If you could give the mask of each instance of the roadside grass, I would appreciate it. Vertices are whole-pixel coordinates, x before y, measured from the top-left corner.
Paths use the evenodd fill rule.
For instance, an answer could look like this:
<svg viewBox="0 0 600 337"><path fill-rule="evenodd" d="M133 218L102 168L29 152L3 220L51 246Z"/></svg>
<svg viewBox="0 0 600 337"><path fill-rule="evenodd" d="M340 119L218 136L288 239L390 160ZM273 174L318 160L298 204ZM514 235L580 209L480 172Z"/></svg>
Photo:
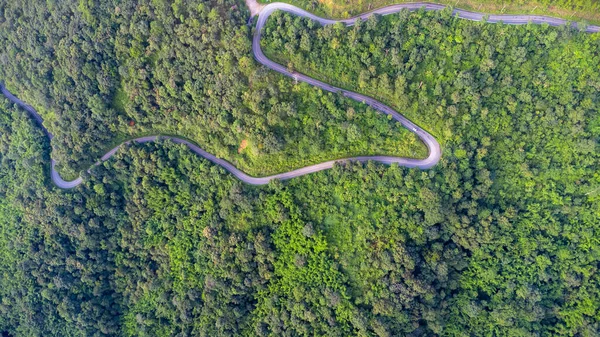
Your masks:
<svg viewBox="0 0 600 337"><path fill-rule="evenodd" d="M600 11L596 10L583 8L575 9L568 8L555 4L546 4L536 1L527 1L524 3L515 3L499 2L495 0L435 0L427 2L451 6L465 10L495 14L517 14L540 15L556 17L572 21L600 25ZM274 2L285 2L307 10L317 15L330 18L349 18L368 11L394 4L416 2L418 1L388 0L294 0L258 0L259 3L266 4Z"/></svg>

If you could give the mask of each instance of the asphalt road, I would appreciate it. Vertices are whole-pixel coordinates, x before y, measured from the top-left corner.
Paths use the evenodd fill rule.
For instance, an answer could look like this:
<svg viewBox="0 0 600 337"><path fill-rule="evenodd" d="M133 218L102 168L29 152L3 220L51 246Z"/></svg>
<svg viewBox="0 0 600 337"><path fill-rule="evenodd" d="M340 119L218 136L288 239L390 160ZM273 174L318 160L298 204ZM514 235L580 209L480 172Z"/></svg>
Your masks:
<svg viewBox="0 0 600 337"><path fill-rule="evenodd" d="M397 4L388 6L370 11L348 19L335 20L322 18L292 5L281 3L272 3L265 6L257 3L256 0L246 0L248 6L254 9L253 14L259 14L267 18L274 11L279 9L300 16L306 17L319 22L324 25L340 22L350 25L354 23L357 18L365 19L374 14L385 15L393 14L399 12L404 9L411 11L415 11L422 8L428 11L441 10L445 9L447 6L439 4L435 4L424 2L420 2ZM499 23L519 25L522 24L547 24L551 26L560 26L569 24L577 28L577 23L567 21L563 19L553 17L534 15L518 15L490 14L477 12L473 12L460 9L453 9L453 15L457 15L460 18L475 21L482 21L487 17L486 23ZM600 26L589 25L585 27L585 31L591 33L600 32Z"/></svg>
<svg viewBox="0 0 600 337"><path fill-rule="evenodd" d="M281 10L317 21L323 25L333 24L339 21L350 26L359 18L363 20L374 14L385 15L396 13L404 9L415 10L423 8L427 10L443 10L445 6L436 4L424 3L410 3L394 5L374 10L349 19L339 20L325 19L291 5L283 3L274 3L264 6L257 4L255 0L247 0L249 7L253 9L253 14L260 13L253 38L253 52L257 61L269 68L300 81L316 86L324 90L341 94L357 101L362 102L384 113L389 115L419 137L429 149L428 157L424 159L405 158L389 156L361 156L328 161L279 174L263 177L252 177L241 171L230 163L207 152L196 145L186 140L174 137L159 136L163 139L170 139L176 143L184 144L197 154L214 163L221 166L243 182L254 185L263 185L274 179L288 179L331 168L337 163L352 161L374 161L386 164L396 163L401 166L424 169L431 168L437 164L441 156L440 146L433 136L391 108L372 98L336 87L296 72L292 73L285 67L272 61L265 56L260 47L262 29L268 18L274 11ZM568 24L566 20L551 17L527 15L491 15L455 9L453 13L461 18L476 21L484 20L486 16L489 23L503 22L507 24L525 24L530 23L556 26ZM9 100L18 105L30 113L51 140L53 136L43 125L43 119L33 108L16 97L0 84L1 91ZM59 188L68 189L78 186L84 181L80 177L72 181L64 181L55 169L56 162L52 159L51 168L51 179ZM102 156L99 161L90 168L88 172L95 166L109 159L124 145L132 142L143 143L157 140L158 136L147 136L128 141L112 149ZM587 26L586 32L600 32L600 26Z"/></svg>

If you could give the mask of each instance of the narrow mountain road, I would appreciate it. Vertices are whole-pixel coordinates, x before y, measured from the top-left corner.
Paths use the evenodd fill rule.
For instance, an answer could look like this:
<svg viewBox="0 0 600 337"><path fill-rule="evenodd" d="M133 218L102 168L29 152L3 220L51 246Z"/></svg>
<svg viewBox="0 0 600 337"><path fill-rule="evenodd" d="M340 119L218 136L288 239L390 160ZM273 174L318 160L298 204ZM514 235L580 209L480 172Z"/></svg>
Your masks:
<svg viewBox="0 0 600 337"><path fill-rule="evenodd" d="M273 3L266 5L260 4L255 0L245 0L248 7L252 9L251 14L253 16L259 14L264 17L268 17L274 10L280 10L292 13L299 16L306 17L319 22L324 25L340 22L351 25L359 18L363 21L373 14L384 15L395 14L405 9L411 11L415 11L421 9L428 11L439 11L447 8L449 6L424 2L418 2L397 4L384 7L367 12L348 19L333 20L319 17L302 9L286 3ZM547 24L551 26L560 26L570 24L576 28L578 24L567 20L553 17L533 15L493 14L475 12L459 9L453 9L453 14L462 19L474 21L482 21L487 18L486 23L501 23L515 25L526 24L530 23L535 24ZM589 33L595 33L600 32L600 26L589 25L583 30Z"/></svg>
<svg viewBox="0 0 600 337"><path fill-rule="evenodd" d="M253 41L253 52L257 61L271 69L300 81L316 86L324 90L341 94L347 97L366 104L384 113L389 115L419 137L429 149L429 156L424 159L405 158L389 156L361 156L328 161L283 173L264 177L252 177L238 169L230 163L207 152L189 141L175 137L165 136L155 136L141 137L124 143L112 149L102 156L99 161L90 168L88 172L95 166L109 159L118 151L120 147L131 142L142 143L154 141L158 138L169 139L176 143L184 144L197 154L214 163L221 166L242 181L249 184L256 185L266 184L273 179L288 179L331 168L337 163L352 161L375 161L388 164L396 163L402 166L426 169L436 166L441 156L441 150L439 144L433 136L391 108L372 98L350 91L335 87L302 74L288 71L286 67L272 61L265 56L260 47L262 29L268 18L275 11L280 10L311 19L325 25L341 22L350 26L359 18L363 20L374 14L385 15L396 13L404 9L415 10L422 8L426 10L443 10L445 6L436 4L424 3L410 3L393 5L365 13L353 18L341 20L334 20L322 18L294 6L283 3L273 3L265 6L257 3L256 0L246 0L252 16L259 14ZM544 23L555 26L569 24L565 20L543 16L521 15L489 15L486 21L490 23L503 22L509 24L525 24L529 23L540 24ZM50 139L54 136L42 125L43 120L36 110L16 97L0 84L1 91L9 100L18 105L30 113L43 129ZM64 181L55 169L56 162L52 159L51 168L51 179L59 188L68 189L78 186L84 181L80 177L72 181ZM487 15L483 13L478 13L455 9L453 13L461 18L476 21L482 21ZM600 26L587 26L586 32L600 32Z"/></svg>

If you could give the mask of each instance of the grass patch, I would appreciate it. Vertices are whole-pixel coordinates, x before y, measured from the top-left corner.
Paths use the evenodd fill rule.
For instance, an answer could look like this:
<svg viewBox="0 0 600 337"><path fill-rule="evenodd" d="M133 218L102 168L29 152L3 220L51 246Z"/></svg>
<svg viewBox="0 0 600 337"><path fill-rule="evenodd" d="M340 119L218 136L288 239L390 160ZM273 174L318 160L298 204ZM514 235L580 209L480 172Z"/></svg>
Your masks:
<svg viewBox="0 0 600 337"><path fill-rule="evenodd" d="M127 94L124 90L122 85L118 88L117 88L113 96L110 106L114 109L119 112L124 112L125 110L125 105L128 98Z"/></svg>

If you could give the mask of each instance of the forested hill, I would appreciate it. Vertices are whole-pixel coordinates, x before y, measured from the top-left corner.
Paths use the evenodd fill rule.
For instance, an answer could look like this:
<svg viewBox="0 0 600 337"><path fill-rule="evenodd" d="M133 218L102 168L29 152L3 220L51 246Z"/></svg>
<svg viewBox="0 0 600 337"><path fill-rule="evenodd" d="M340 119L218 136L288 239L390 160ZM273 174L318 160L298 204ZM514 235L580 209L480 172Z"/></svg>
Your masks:
<svg viewBox="0 0 600 337"><path fill-rule="evenodd" d="M570 143L581 134L596 129L580 129L584 120L596 123L600 85L600 60L597 53L600 48L600 34L587 34L565 27L552 27L541 25L510 25L478 23L453 17L450 8L442 11L402 12L384 17L373 16L348 28L341 24L322 26L310 20L282 12L274 13L266 24L262 44L265 54L283 64L332 84L374 97L402 112L407 117L428 130L443 143L464 147L467 139L475 139L479 142L484 138L499 142L514 136L513 146L521 142L526 148L538 142L551 143L565 156L560 162L571 158L572 146L592 151L594 145L580 147Z"/></svg>
<svg viewBox="0 0 600 337"><path fill-rule="evenodd" d="M376 96L393 105L445 140L442 161L427 171L375 164L352 164L260 187L246 185L184 147L168 141L125 146L113 159L84 174L84 184L67 192L54 188L47 173L51 144L27 114L0 96L0 335L16 336L413 336L596 336L600 330L600 108L600 35L583 34L564 27L491 25L457 20L447 13L406 13L373 19L350 28L339 25L325 27L287 15L273 16L265 35L265 51L300 71ZM349 101L272 75L240 54L237 64L225 54L228 47L207 38L223 35L218 41L249 47L215 27L230 27L248 39L241 4L228 3L119 4L78 2L72 15L48 17L49 9L68 13L68 7L49 1L28 6L16 1L0 3L2 27L14 25L12 34L0 28L0 36L20 36L26 26L45 25L44 21L87 22L104 16L88 8L105 9L120 26L109 24L114 35L96 35L128 45L115 48L119 83L105 94L93 95L125 120L136 116L149 122L175 123L178 109L164 115L163 104L194 102L207 111L196 116L226 128L272 130L274 140L301 140L307 152L343 143L338 139L352 135L358 144L381 145L373 135L391 131L393 127L374 112ZM94 115L77 86L68 85L64 94L42 84L62 83L66 69L77 70L77 54L102 58L110 53L81 53L63 39L59 44L47 33L34 40L10 38L10 48L1 51L3 79L32 104L41 106L53 132L63 132L64 139L81 135L58 121L78 118L69 105L82 104L81 118ZM154 39L156 26L147 17L150 8L168 11L177 25L177 42ZM173 55L189 55L192 64L203 60L208 82L215 86L185 91L185 76L201 79L205 72L185 72L187 61ZM238 85L248 91L237 98L228 98L228 79L221 78L239 72L249 80ZM56 56L24 57L51 45L73 51L73 63ZM260 123L246 124L232 118L212 119L235 110L238 101ZM79 25L61 31L86 48L89 41L75 33ZM122 107L111 101L120 90L129 96ZM51 61L52 77L35 77ZM173 47L154 56L152 43ZM146 32L147 40L140 48L134 37ZM155 96L135 89L145 86L162 94ZM195 26L195 16L212 24ZM156 78L149 75L150 64L157 66ZM206 134L217 143L223 134ZM170 75L176 86L169 89Z"/></svg>
<svg viewBox="0 0 600 337"><path fill-rule="evenodd" d="M38 110L44 119L45 126L54 134L52 155L65 179L72 179L111 148L129 138L151 134L177 135L192 140L208 151L228 160L244 171L254 175L274 174L327 160L355 155L386 154L413 157L425 157L425 149L415 136L391 122L377 117L375 112L341 97L324 94L307 85L300 85L257 66L251 54L250 28L246 25L249 14L242 1L227 0L215 2L191 1L41 1L18 1L0 1L0 78L13 93Z"/></svg>
<svg viewBox="0 0 600 337"><path fill-rule="evenodd" d="M523 149L517 157L498 166L490 154L507 145L482 141L477 150L448 154L438 167L426 172L382 165L346 166L259 188L245 185L212 164L197 157L184 146L167 143L130 146L86 177L84 185L68 194L51 187L45 167L49 150L43 134L23 112L0 100L0 330L14 336L398 336L528 335L593 336L598 329L600 290L598 286L600 193L597 169L598 151L583 153L575 146L573 161L558 161L552 149L533 143L539 150ZM591 141L599 136L598 122L580 121L583 132L573 142ZM514 172L511 180L499 178L500 173ZM538 167L539 162L552 162L552 167ZM478 146L472 139L466 146Z"/></svg>

